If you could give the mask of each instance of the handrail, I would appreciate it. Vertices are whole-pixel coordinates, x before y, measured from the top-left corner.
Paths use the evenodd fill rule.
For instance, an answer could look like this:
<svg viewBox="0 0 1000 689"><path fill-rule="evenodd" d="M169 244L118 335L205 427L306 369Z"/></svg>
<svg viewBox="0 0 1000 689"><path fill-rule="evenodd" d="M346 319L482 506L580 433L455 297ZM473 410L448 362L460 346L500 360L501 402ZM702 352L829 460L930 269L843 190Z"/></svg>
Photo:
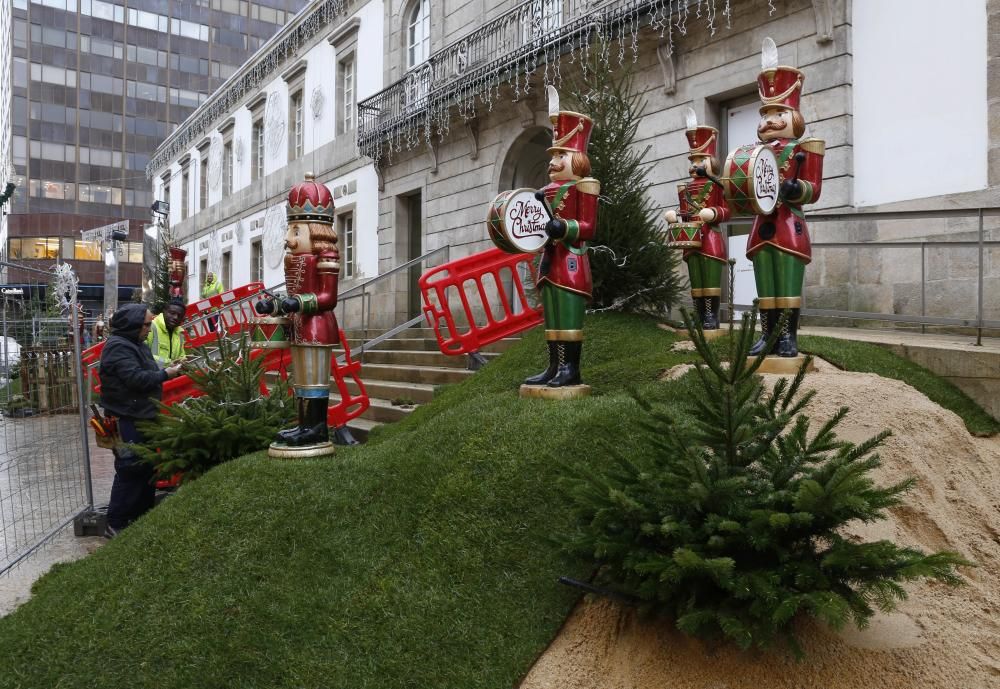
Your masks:
<svg viewBox="0 0 1000 689"><path fill-rule="evenodd" d="M450 246L446 245L408 261L394 268L383 274L379 275L353 287L346 291L338 295L338 302L346 297L349 298L354 296L352 293L359 290L364 291L367 286L384 279L402 270L425 260L439 253L444 252L450 254Z"/></svg>

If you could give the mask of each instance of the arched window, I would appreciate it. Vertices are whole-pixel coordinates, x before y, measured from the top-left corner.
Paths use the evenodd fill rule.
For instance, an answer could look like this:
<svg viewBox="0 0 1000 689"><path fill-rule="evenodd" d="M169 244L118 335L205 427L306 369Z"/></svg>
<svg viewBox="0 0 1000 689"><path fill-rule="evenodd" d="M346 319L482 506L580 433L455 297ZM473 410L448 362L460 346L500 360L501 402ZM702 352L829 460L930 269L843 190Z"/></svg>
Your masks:
<svg viewBox="0 0 1000 689"><path fill-rule="evenodd" d="M430 49L430 13L429 0L414 0L404 15L405 19L406 42L406 65L408 69L420 64L429 57Z"/></svg>

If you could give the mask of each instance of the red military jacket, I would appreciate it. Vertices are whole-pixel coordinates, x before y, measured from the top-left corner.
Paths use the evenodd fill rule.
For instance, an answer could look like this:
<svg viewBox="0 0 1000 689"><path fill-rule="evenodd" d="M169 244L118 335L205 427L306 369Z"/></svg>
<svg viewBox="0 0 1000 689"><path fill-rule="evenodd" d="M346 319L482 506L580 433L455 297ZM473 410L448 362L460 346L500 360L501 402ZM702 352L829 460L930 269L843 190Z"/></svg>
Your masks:
<svg viewBox="0 0 1000 689"><path fill-rule="evenodd" d="M536 287L541 288L545 283L590 297L592 292L592 281L586 242L596 237L598 201L600 183L591 177L578 180L553 182L544 187L543 191L555 217L567 221L567 234L560 240L549 240L545 247L539 268Z"/></svg>
<svg viewBox="0 0 1000 689"><path fill-rule="evenodd" d="M286 287L289 296L297 298L300 303L300 310L290 316L292 326L291 341L293 345L336 345L339 341L339 332L334 310L337 303L337 296L339 268L339 252L334 250L315 254L298 254L286 255L284 260Z"/></svg>
<svg viewBox="0 0 1000 689"><path fill-rule="evenodd" d="M804 204L819 201L822 184L822 166L826 143L818 139L808 138L800 141L792 139L777 139L770 143L777 157L782 181L791 179L796 170L795 154L801 152L806 155L800 167L798 177L802 190L798 198L782 201L770 215L756 217L748 242L746 256L750 258L765 245L772 245L784 252L795 255L807 263L811 262L811 245L804 215L801 208Z"/></svg>
<svg viewBox="0 0 1000 689"><path fill-rule="evenodd" d="M730 211L725 201L722 187L708 179L699 177L686 184L678 185L679 214L685 222L700 222L698 211L704 208L715 210L716 216L712 223L703 223L699 232L701 248L684 250L683 257L686 261L691 254L698 254L724 262L727 262L727 250L723 236L717 225L730 219Z"/></svg>

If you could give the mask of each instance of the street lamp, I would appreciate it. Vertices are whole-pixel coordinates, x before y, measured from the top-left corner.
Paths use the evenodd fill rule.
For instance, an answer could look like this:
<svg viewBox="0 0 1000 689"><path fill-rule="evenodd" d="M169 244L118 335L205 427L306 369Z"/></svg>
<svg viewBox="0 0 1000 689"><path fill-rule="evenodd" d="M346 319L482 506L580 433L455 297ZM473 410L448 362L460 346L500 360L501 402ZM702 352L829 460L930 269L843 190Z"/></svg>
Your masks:
<svg viewBox="0 0 1000 689"><path fill-rule="evenodd" d="M169 203L165 201L157 200L152 204L151 209L153 213L163 217L166 217L169 213Z"/></svg>

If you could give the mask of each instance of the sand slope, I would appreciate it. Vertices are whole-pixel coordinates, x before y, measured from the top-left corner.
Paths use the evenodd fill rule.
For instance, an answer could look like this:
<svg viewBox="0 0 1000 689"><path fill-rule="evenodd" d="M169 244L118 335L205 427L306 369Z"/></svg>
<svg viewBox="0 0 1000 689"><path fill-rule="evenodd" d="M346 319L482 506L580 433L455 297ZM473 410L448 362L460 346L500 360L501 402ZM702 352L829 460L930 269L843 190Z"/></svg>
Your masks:
<svg viewBox="0 0 1000 689"><path fill-rule="evenodd" d="M585 600L574 611L561 632L525 678L521 689L879 689L916 688L981 689L1000 686L1000 491L1000 438L980 439L970 436L959 418L904 383L868 374L837 372L827 365L807 378L807 387L820 391L807 412L817 426L841 406L852 407L837 435L857 443L888 427L894 433L880 451L884 464L877 475L884 484L907 475L917 476L919 483L887 521L871 525L856 525L849 531L868 540L886 538L927 550L954 549L981 566L962 569L968 585L957 589L928 582L909 585L910 598L893 614L878 616L864 632L851 629L839 634L813 622L797 627L807 657L798 663L780 648L766 653L744 653L729 646L711 647L682 635L665 622L638 621L632 612L606 600Z"/></svg>

